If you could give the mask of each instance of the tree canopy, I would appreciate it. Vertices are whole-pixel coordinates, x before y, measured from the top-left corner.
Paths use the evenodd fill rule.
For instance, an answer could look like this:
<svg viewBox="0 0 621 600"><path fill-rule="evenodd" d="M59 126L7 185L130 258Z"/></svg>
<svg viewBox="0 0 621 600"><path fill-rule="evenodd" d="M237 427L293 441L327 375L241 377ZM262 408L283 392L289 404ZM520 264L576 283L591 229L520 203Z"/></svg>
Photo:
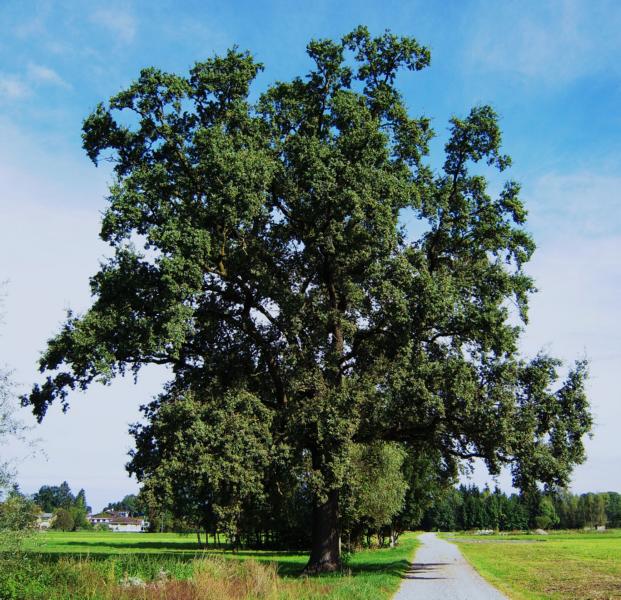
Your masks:
<svg viewBox="0 0 621 600"><path fill-rule="evenodd" d="M145 508L141 503L137 495L133 494L127 494L120 501L110 502L104 507L103 511L127 511L131 517L144 516Z"/></svg>
<svg viewBox="0 0 621 600"><path fill-rule="evenodd" d="M18 484L14 484L0 504L0 572L15 567L15 560L19 561L20 555L24 541L37 531L37 517L39 510L38 506L20 492Z"/></svg>
<svg viewBox="0 0 621 600"><path fill-rule="evenodd" d="M461 461L482 458L492 474L510 464L517 487L566 483L573 465L585 459L582 437L592 426L584 386L587 365L579 361L559 383L557 359L542 354L529 362L519 355L516 316L526 323L528 296L535 288L523 268L534 249L517 183L508 181L497 196L490 193L484 171L509 168L510 158L502 152L498 117L490 106L477 106L463 117L452 117L442 169L432 170L426 158L433 133L428 117L411 115L395 83L399 70L418 71L430 65L430 51L411 38L386 33L374 38L364 26L337 40L312 40L306 48L313 65L305 76L271 85L254 101L250 101L251 84L263 66L236 48L195 65L185 77L148 67L130 87L99 106L84 122L84 148L92 161L111 160L115 174L100 233L115 253L91 279L93 305L84 315L70 315L41 358L41 370L50 374L25 400L41 420L52 401L68 407L68 393L152 363L169 365L173 375L166 392L145 408L148 424L134 428L138 446L130 467L144 483L165 481L162 472L177 468L166 444L175 427L202 466L210 495L224 499L223 482L235 482L231 503L278 472L295 473L313 499L311 572L339 567L339 496L346 485L354 446L379 441L406 444L409 454L437 456L438 469L453 475ZM250 437L251 455L231 445L218 454L210 429L221 431L227 409L236 416L226 425ZM421 234L412 237L399 221L402 214L418 222ZM228 481L210 468L230 468ZM260 469L263 476L253 480L247 470Z"/></svg>
<svg viewBox="0 0 621 600"><path fill-rule="evenodd" d="M76 498L72 492L68 483L64 481L59 485L44 485L40 487L39 491L33 495L33 499L43 512L51 513L58 508L68 509L75 504Z"/></svg>
<svg viewBox="0 0 621 600"><path fill-rule="evenodd" d="M80 489L77 495L73 494L69 485L65 480L59 486L43 485L32 497L34 503L44 512L55 514L54 521L56 527L65 530L74 530L87 528L91 527L86 515L92 510L87 504L84 488Z"/></svg>

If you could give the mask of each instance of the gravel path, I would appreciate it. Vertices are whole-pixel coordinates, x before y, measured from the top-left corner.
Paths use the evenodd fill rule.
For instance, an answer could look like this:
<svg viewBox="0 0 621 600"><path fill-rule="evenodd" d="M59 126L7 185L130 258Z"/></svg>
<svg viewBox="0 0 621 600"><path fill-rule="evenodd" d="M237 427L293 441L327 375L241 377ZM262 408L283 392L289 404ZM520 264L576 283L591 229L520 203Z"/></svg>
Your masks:
<svg viewBox="0 0 621 600"><path fill-rule="evenodd" d="M506 597L484 580L469 564L462 555L457 546L439 538L433 533L426 533L419 536L422 544L415 556L415 561L407 575L394 600L506 600Z"/></svg>

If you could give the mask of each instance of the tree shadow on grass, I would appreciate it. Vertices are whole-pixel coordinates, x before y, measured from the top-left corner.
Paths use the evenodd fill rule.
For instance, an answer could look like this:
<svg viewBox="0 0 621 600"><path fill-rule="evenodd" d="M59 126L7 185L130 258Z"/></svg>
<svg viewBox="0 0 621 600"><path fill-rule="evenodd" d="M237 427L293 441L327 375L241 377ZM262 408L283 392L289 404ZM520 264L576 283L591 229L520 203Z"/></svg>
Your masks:
<svg viewBox="0 0 621 600"><path fill-rule="evenodd" d="M351 571L352 575L374 573L383 573L401 577L403 579L411 567L411 563L405 559L388 562L381 562L377 563L371 562L357 562L351 565Z"/></svg>
<svg viewBox="0 0 621 600"><path fill-rule="evenodd" d="M62 544L67 547L80 547L79 553L88 553L90 548L116 548L133 552L137 550L169 550L168 554L181 553L191 553L199 555L208 554L244 557L254 557L259 558L273 556L305 556L305 552L298 550L245 550L233 551L230 546L200 548L195 542L173 542L167 541L163 542L151 541L128 542L124 541L119 542L107 541L96 542L68 541Z"/></svg>
<svg viewBox="0 0 621 600"><path fill-rule="evenodd" d="M346 566L342 572L321 575L318 577L340 577L345 573L354 577L364 575L374 574L374 573L394 576L405 579L411 567L411 563L404 559L387 562L356 562L350 566ZM272 560L268 561L275 563L278 567L278 571L279 575L287 577L296 577L302 575L308 558L305 555L303 561L299 562Z"/></svg>
<svg viewBox="0 0 621 600"><path fill-rule="evenodd" d="M199 548L195 542L158 542L154 541L132 542L123 541L119 542L106 541L98 542L90 541L86 542L82 541L68 541L63 543L63 546L72 547L79 546L89 548L117 548L127 550L170 550L172 553L180 551L185 552L202 553L203 550Z"/></svg>

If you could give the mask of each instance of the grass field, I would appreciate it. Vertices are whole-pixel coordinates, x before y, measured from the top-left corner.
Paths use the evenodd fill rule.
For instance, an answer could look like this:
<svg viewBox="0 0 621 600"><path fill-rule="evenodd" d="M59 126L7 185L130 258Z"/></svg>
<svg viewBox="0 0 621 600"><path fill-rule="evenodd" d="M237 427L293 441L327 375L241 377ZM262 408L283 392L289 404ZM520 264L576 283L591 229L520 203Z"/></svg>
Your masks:
<svg viewBox="0 0 621 600"><path fill-rule="evenodd" d="M509 597L516 600L553 599L598 599L621 598L621 530L613 530L605 532L567 532L551 533L547 536L525 535L498 535L482 537L470 537L463 535L443 534L447 539L456 541L463 554L481 574Z"/></svg>
<svg viewBox="0 0 621 600"><path fill-rule="evenodd" d="M12 573L0 574L0 598L14 600L73 600L118 598L165 598L172 600L179 598L276 598L354 600L389 599L397 589L418 544L415 534L403 534L398 548L360 551L347 559L345 572L308 579L299 577L307 561L307 554L293 552L241 551L235 554L219 550L197 551L195 537L172 534L132 534L91 532L79 533L46 532L39 535L28 545L24 558ZM156 593L147 589L129 591L118 584L136 576L147 582L157 580L162 569L173 580L187 581L211 590L200 596L185 595L179 592ZM227 582L227 590L219 589L217 579Z"/></svg>

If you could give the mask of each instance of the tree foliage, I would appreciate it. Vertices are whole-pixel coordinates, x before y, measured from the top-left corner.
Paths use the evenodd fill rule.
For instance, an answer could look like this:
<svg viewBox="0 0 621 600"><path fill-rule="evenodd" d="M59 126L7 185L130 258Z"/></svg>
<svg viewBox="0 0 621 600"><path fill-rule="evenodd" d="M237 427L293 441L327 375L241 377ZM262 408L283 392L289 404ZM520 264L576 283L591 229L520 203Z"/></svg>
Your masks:
<svg viewBox="0 0 621 600"><path fill-rule="evenodd" d="M87 504L84 490L82 489L74 496L69 485L65 480L58 486L42 485L39 490L31 497L35 503L43 512L54 513L54 520L52 526L64 530L74 531L80 529L89 529L91 525L87 518L87 514L90 513L90 508Z"/></svg>
<svg viewBox="0 0 621 600"><path fill-rule="evenodd" d="M54 511L54 515L50 526L54 529L62 531L75 531L75 520L70 510L63 508L58 508Z"/></svg>
<svg viewBox="0 0 621 600"><path fill-rule="evenodd" d="M313 499L311 571L338 567L339 498L347 485L352 447L377 441L405 443L410 454L437 453L440 471L455 474L460 461L481 457L493 474L509 463L517 487L566 483L573 465L585 459L582 438L592 421L584 391L585 363L577 363L564 382L558 382L558 361L543 354L528 362L517 353L520 328L512 322L510 306L525 321L533 283L523 270L535 247L524 227L526 215L516 182L508 181L497 196L489 191L484 169L506 170L511 161L502 151L497 115L490 106L477 106L463 117L452 117L442 169L435 171L425 162L433 132L428 117L411 116L395 83L399 70L418 71L428 66L431 53L412 38L386 33L374 38L364 26L337 40L312 40L306 48L313 65L305 76L271 85L252 103L249 87L263 66L237 49L196 64L185 77L145 68L136 82L97 108L84 122L84 148L92 161L111 160L115 174L100 234L115 252L91 280L94 305L83 315L71 314L40 360L47 377L25 400L40 419L55 399L67 407L69 392L152 363L169 365L174 376L168 393L144 410L150 424L135 430L138 450L129 466L147 483L179 480L179 472L190 468L188 505L199 502L238 520L246 489L261 497L258 476L238 470L263 468L263 441L271 438L274 471L304 471L305 490ZM245 432L248 408L270 432L252 432L250 456L212 455L212 433L223 426L218 413L241 397L245 407L238 417ZM177 426L204 423L205 450L197 450L202 474L156 447L156 461L148 437L163 435L169 448ZM404 211L420 224L421 235L410 238L399 222ZM229 491L212 467L221 459L236 483ZM196 442L180 428L181 453Z"/></svg>
<svg viewBox="0 0 621 600"><path fill-rule="evenodd" d="M149 425L135 425L136 448L128 467L144 483L142 492L145 497L158 499L163 506L169 508L177 518L189 518L206 530L210 530L215 523L234 540L239 534L240 521L244 507L262 502L264 473L270 462L271 430L271 413L256 396L244 391L215 398L198 398L191 396L171 401L164 395L149 406Z"/></svg>
<svg viewBox="0 0 621 600"><path fill-rule="evenodd" d="M128 494L119 501L110 502L104 507L103 511L123 511L128 512L130 517L144 516L146 508L140 500L138 496L134 494Z"/></svg>
<svg viewBox="0 0 621 600"><path fill-rule="evenodd" d="M0 362L0 447L12 440L24 440L24 433L27 428L16 416L16 397L14 385L11 375L11 371L6 368L2 362ZM9 487L14 480L14 466L11 461L7 461L0 458L0 493ZM4 318L3 304L5 283L0 282L0 325L3 324ZM0 356L0 360L4 360L4 356Z"/></svg>
<svg viewBox="0 0 621 600"><path fill-rule="evenodd" d="M351 523L350 528L361 530L379 531L384 527L391 525L395 516L403 509L408 486L403 473L403 465L405 458L405 452L401 446L395 443L376 443L369 445L356 445L352 448L351 467L351 474L349 478L349 493L351 497L351 505L349 519Z"/></svg>
<svg viewBox="0 0 621 600"><path fill-rule="evenodd" d="M56 486L48 485L44 485L33 495L33 499L38 506L45 512L51 513L58 508L69 508L75 503L76 499L72 492L68 483L64 480L60 485Z"/></svg>
<svg viewBox="0 0 621 600"><path fill-rule="evenodd" d="M39 509L35 503L20 492L18 486L14 485L0 505L0 568L10 568L22 549L24 540L29 537L37 530L37 517Z"/></svg>
<svg viewBox="0 0 621 600"><path fill-rule="evenodd" d="M23 425L16 419L15 414L14 398L12 390L12 383L9 372L5 371L0 368L0 444L6 444L9 439L20 435L23 430ZM7 460L0 462L0 490L7 488L13 479L13 467Z"/></svg>
<svg viewBox="0 0 621 600"><path fill-rule="evenodd" d="M0 535L0 570L12 567L15 559L21 550L23 540L33 533L36 523L36 515L38 510L35 504L21 493L18 486L14 481L15 473L13 461L0 460L0 501ZM16 398L11 373L0 364L0 447L14 439L25 441L24 432L28 429L16 416ZM5 284L0 283L0 325L3 321L3 293Z"/></svg>

